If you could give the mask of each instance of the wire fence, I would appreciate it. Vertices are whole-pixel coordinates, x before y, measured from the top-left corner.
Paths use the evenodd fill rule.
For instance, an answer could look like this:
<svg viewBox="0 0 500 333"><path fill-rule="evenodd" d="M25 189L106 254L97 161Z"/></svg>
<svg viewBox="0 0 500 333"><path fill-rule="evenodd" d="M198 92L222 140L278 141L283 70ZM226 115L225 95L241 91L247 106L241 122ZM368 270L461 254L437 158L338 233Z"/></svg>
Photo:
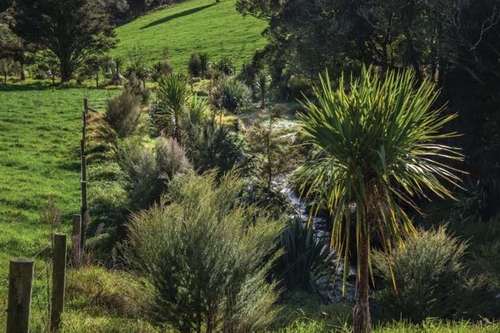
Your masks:
<svg viewBox="0 0 500 333"><path fill-rule="evenodd" d="M48 244L44 244L33 256L27 256L25 260L34 262L32 273L29 312L29 320L30 332L50 332L52 323L51 319L53 296L52 290L54 281L53 279L54 257L56 249L54 247L53 240ZM21 297L22 290L25 285L16 274L12 275L12 263L10 267L11 271L9 277L5 280L5 285L9 285L9 298L13 295L10 294L11 282L16 286L14 293L16 298ZM3 330L7 320L8 309L11 307L10 299L4 298L0 304L6 311L0 311L0 326ZM19 262L19 259L14 259L10 262ZM19 302L25 302L19 299ZM9 332L9 326L6 331Z"/></svg>

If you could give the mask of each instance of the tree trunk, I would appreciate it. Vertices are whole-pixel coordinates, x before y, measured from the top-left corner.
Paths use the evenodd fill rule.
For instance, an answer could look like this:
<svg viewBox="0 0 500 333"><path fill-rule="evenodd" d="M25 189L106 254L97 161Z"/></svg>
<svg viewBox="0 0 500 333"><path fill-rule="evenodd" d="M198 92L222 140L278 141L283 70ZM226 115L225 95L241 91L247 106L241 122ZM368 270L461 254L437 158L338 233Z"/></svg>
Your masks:
<svg viewBox="0 0 500 333"><path fill-rule="evenodd" d="M60 73L61 83L63 83L68 82L71 78L73 70L73 69L70 62L71 62L70 59L60 59Z"/></svg>
<svg viewBox="0 0 500 333"><path fill-rule="evenodd" d="M24 63L22 62L20 62L21 69L20 78L21 81L25 81L26 79L24 67Z"/></svg>
<svg viewBox="0 0 500 333"><path fill-rule="evenodd" d="M369 233L365 230L360 230L360 236L358 250L358 266L357 287L356 304L353 310L354 328L354 333L368 333L372 332L369 304L369 263L368 259L369 255Z"/></svg>

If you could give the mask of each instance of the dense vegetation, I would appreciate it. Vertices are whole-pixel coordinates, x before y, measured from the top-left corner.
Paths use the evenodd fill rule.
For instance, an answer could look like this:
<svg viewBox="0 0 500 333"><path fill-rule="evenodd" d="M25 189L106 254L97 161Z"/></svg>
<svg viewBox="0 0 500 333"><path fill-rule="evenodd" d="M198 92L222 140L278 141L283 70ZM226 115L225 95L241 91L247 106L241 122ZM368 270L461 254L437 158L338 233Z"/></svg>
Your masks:
<svg viewBox="0 0 500 333"><path fill-rule="evenodd" d="M73 0L60 7L61 1L0 1L0 68L4 81L0 86L0 135L2 139L0 170L0 207L2 276L6 277L9 257L23 256L37 259L33 297L32 331L45 333L49 326L51 233L58 230L69 232L69 219L79 211L79 147L82 98L87 98L93 111L88 117L88 144L86 148L90 222L87 229L85 264L69 270L63 332L372 332L494 332L499 331L500 233L497 143L498 29L498 0L470 2L415 1L223 1L195 0L177 3L159 0ZM0 293L7 295L7 278L1 278ZM6 322L0 315L0 330Z"/></svg>

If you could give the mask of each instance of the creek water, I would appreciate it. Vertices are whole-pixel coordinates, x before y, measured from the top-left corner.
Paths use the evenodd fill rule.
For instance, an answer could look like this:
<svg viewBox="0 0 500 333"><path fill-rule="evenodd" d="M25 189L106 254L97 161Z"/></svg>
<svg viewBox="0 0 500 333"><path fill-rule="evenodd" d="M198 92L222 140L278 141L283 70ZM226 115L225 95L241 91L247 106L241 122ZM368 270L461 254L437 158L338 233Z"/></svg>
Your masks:
<svg viewBox="0 0 500 333"><path fill-rule="evenodd" d="M318 239L325 240L325 246L330 248L331 228L331 224L327 218L317 216L309 218L308 205L294 190L290 180L293 173L277 176L273 182L273 189L277 192L281 193L289 202L293 209L292 216L300 218L305 225L312 222L313 232L314 236ZM354 301L354 285L348 282L355 279L355 269L352 267L349 268L348 279L346 286L345 294L342 293L342 280L343 262L339 263L335 260L331 266L332 275L330 274L318 283L320 293L325 300L332 302L338 302L344 300ZM330 249L330 256L336 256L335 250Z"/></svg>

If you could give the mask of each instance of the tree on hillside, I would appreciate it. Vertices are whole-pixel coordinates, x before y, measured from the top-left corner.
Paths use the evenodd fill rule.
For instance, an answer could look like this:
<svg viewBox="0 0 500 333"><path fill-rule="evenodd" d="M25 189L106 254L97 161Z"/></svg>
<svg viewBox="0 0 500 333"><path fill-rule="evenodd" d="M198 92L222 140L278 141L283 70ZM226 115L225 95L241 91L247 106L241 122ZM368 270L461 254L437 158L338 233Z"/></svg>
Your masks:
<svg viewBox="0 0 500 333"><path fill-rule="evenodd" d="M353 311L355 333L371 333L371 322L369 308L369 284L371 268L371 241L375 236L389 254L395 244L414 231L411 221L402 205L419 210L413 200L414 196L426 197L429 192L441 197L453 197L441 180L456 187L459 180L448 163L463 158L455 149L435 141L452 137L454 133L439 133L443 126L456 116L441 114L442 109L433 109L438 94L427 81L415 90L415 75L411 71L378 73L369 68L363 68L359 80L352 77L349 83L342 77L338 83L339 90L333 91L328 75L321 79L321 89L316 89L317 103L308 101L305 105L306 112L299 117L307 142L312 144L318 151L316 157L299 169L299 177L303 183L304 195L314 198L333 215L332 244L347 264L349 251L355 248L357 253L357 287L356 304ZM356 235L355 241L350 239L351 231ZM349 269L344 268L344 280Z"/></svg>
<svg viewBox="0 0 500 333"><path fill-rule="evenodd" d="M96 0L17 0L13 7L13 22L11 28L17 35L26 41L38 45L46 51L49 57L57 61L60 71L61 83L70 80L76 69L80 68L88 57L103 53L115 45L114 34L114 29L100 1Z"/></svg>

